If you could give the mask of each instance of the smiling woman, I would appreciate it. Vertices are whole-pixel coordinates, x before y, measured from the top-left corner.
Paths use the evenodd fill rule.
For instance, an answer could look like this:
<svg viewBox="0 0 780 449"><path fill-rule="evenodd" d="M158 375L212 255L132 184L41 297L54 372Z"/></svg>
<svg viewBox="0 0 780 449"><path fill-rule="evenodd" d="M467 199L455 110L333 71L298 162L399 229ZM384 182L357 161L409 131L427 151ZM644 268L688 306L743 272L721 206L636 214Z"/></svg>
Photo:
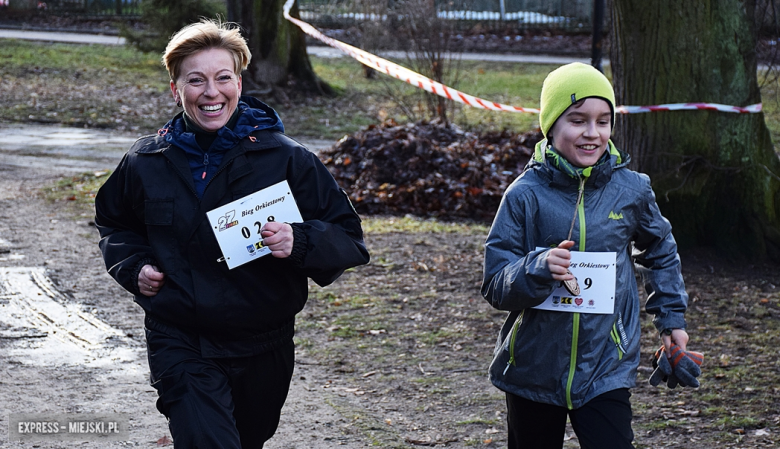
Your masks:
<svg viewBox="0 0 780 449"><path fill-rule="evenodd" d="M197 53L186 58L181 65L182 73L176 81L171 81L171 89L176 103L182 105L188 118L192 119L193 124L208 132L215 132L227 124L232 115L237 112L237 107L242 87L240 74L234 73L233 56L226 50L218 48L212 48Z"/></svg>
<svg viewBox="0 0 780 449"><path fill-rule="evenodd" d="M175 447L261 447L275 433L291 380L294 362L293 321L308 299L307 277L324 286L334 281L348 268L368 262L360 221L342 190L315 155L285 135L281 120L272 108L253 98L241 95L241 72L252 57L238 29L208 20L186 27L172 37L163 59L170 76L172 98L184 109L160 129L156 135L139 138L98 193L94 204L105 265L114 279L135 296L135 301L144 309L147 346L152 383L158 393L157 409L167 417ZM296 203L301 222L270 221L258 227L257 235L231 249L243 252L257 244L270 248L271 257L258 257L240 266L228 267L206 213L285 181Z"/></svg>

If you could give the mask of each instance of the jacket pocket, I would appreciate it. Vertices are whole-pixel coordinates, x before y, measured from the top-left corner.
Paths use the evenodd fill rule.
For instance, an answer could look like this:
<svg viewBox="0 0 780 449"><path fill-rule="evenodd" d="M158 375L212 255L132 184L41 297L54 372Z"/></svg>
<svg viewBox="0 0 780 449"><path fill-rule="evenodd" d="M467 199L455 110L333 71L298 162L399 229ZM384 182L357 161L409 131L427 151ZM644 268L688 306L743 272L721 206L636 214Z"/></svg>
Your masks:
<svg viewBox="0 0 780 449"><path fill-rule="evenodd" d="M516 366L515 351L516 339L519 329L522 324L525 310L523 310L517 315L512 326L510 335L504 340L507 341L507 349L509 353L509 358L502 374L505 375L511 366Z"/></svg>
<svg viewBox="0 0 780 449"><path fill-rule="evenodd" d="M169 226L173 224L174 208L174 199L162 199L160 200L146 200L144 205L145 223L146 225L159 226Z"/></svg>

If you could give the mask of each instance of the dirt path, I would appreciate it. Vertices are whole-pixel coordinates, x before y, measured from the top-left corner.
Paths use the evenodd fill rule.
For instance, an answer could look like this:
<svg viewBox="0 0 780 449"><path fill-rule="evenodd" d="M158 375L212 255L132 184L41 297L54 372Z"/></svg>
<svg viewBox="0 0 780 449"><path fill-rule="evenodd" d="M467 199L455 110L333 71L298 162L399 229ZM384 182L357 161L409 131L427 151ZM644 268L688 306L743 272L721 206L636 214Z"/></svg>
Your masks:
<svg viewBox="0 0 780 449"><path fill-rule="evenodd" d="M98 238L90 210L62 202L52 203L40 197L39 190L64 176L90 171L113 168L134 138L95 131L63 128L45 128L0 124L0 402L4 411L0 417L0 447L30 447L30 442L8 441L8 421L11 414L66 414L119 413L129 418L129 440L110 444L91 442L78 447L93 448L137 446L156 447L170 437L165 420L154 407L156 393L149 385L142 324L142 314L129 295L106 274L97 245ZM328 377L318 365L300 360L278 434L266 446L270 448L327 448L339 445L348 448L364 448L370 444L352 429L351 422L329 405ZM54 440L34 443L41 448L71 447L74 443ZM90 145L86 139L96 137L98 141Z"/></svg>

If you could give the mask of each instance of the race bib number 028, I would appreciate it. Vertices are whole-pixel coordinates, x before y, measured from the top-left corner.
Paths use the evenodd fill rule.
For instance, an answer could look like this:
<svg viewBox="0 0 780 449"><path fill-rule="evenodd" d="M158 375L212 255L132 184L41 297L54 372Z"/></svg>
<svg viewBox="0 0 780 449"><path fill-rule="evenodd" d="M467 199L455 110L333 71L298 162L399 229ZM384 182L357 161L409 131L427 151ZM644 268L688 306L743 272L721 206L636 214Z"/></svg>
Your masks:
<svg viewBox="0 0 780 449"><path fill-rule="evenodd" d="M229 269L232 269L270 253L270 249L264 246L261 231L262 227L268 222L273 221L288 223L302 222L303 220L287 181L286 180L207 212L207 216Z"/></svg>
<svg viewBox="0 0 780 449"><path fill-rule="evenodd" d="M612 314L614 310L616 278L616 252L583 252L571 251L570 271L577 279L580 289L580 294L576 296L572 295L560 281L550 296L541 304L533 308L544 310L563 312L571 312L601 314Z"/></svg>

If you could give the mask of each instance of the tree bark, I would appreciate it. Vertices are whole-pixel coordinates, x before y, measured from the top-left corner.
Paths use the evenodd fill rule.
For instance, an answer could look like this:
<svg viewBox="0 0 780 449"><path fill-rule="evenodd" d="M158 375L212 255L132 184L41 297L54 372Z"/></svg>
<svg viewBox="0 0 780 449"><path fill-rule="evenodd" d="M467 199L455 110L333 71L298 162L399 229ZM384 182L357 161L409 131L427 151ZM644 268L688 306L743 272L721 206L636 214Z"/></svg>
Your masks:
<svg viewBox="0 0 780 449"><path fill-rule="evenodd" d="M762 114L741 114L711 111L665 111L640 114L629 114L618 117L615 135L616 143L632 155L634 168L650 175L662 212L672 223L675 236L681 247L714 246L729 256L780 259L780 164ZM613 0L611 66L618 105L652 105L668 103L703 102L743 106L762 102L757 79L756 40L753 27L754 0L702 0L683 2L668 0Z"/></svg>
<svg viewBox="0 0 780 449"><path fill-rule="evenodd" d="M304 33L295 25L283 18L283 6L286 0L229 0L227 4L228 20L239 23L242 28L242 33L247 40L252 55L252 59L244 77L245 93L252 94L267 94L282 89L293 88L310 93L331 94L333 90L317 77L313 70L307 54ZM299 17L297 1L290 12L293 17Z"/></svg>

